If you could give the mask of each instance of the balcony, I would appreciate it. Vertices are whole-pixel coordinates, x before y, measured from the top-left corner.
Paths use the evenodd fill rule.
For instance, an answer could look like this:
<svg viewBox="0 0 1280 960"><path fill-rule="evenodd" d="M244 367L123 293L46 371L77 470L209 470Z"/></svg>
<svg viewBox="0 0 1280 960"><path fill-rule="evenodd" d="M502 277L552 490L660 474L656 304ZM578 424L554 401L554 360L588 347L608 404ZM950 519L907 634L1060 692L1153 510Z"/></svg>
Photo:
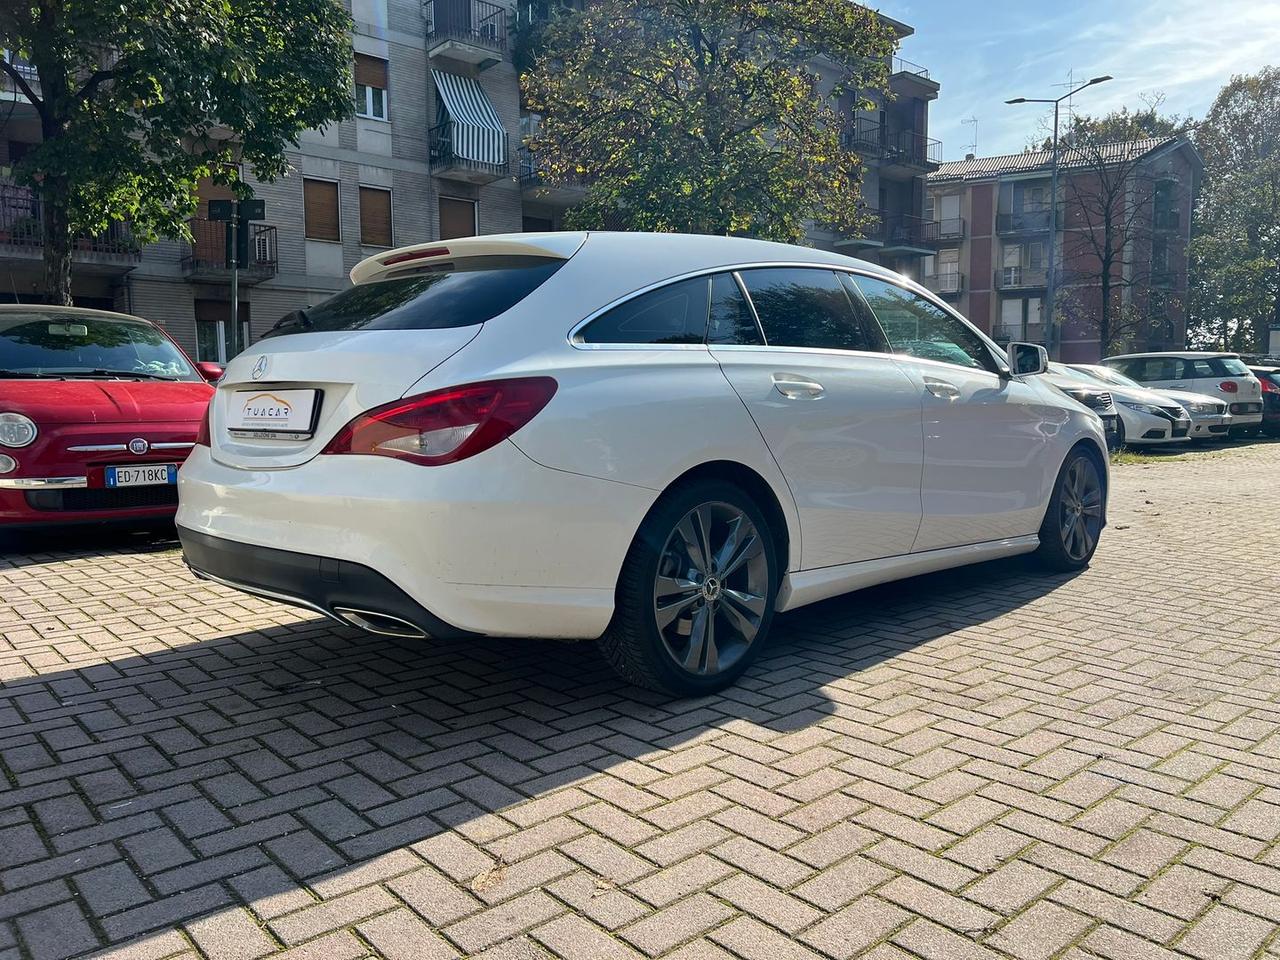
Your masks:
<svg viewBox="0 0 1280 960"><path fill-rule="evenodd" d="M508 11L505 7L482 0L423 0L423 13L426 23L428 57L444 56L462 62L476 64L481 70L500 62L508 55Z"/></svg>
<svg viewBox="0 0 1280 960"><path fill-rule="evenodd" d="M937 170L941 164L941 142L914 131L905 130L884 136L880 175L898 179L910 179L923 173Z"/></svg>
<svg viewBox="0 0 1280 960"><path fill-rule="evenodd" d="M994 285L999 290L1030 290L1043 288L1047 287L1047 270L1042 267L1035 268L1018 266L998 268L994 274Z"/></svg>
<svg viewBox="0 0 1280 960"><path fill-rule="evenodd" d="M21 57L17 56L6 50L0 50L0 54L11 64L23 79L26 84L39 96L40 88L38 72L33 64ZM0 100L9 100L26 102L27 98L20 89L16 81L5 72L0 72Z"/></svg>
<svg viewBox="0 0 1280 960"><path fill-rule="evenodd" d="M41 201L32 189L7 181L0 181L0 260L42 260L44 246ZM97 235L85 235L74 238L72 244L73 260L79 272L102 274L121 274L132 270L141 258L139 247L126 223L114 223Z"/></svg>
<svg viewBox="0 0 1280 960"><path fill-rule="evenodd" d="M910 215L899 214L884 217L881 232L884 252L889 253L926 255L934 252L937 245L938 222Z"/></svg>
<svg viewBox="0 0 1280 960"><path fill-rule="evenodd" d="M1047 332L1043 323L1027 321L1009 324L997 323L992 332L992 338L1002 346L1014 341L1035 343L1045 345Z"/></svg>
<svg viewBox="0 0 1280 960"><path fill-rule="evenodd" d="M1020 211L1012 212L998 212L996 218L996 232L1001 234L1049 232L1051 213L1049 206L1044 207L1026 208Z"/></svg>
<svg viewBox="0 0 1280 960"><path fill-rule="evenodd" d="M1171 288L1177 285L1178 279L1178 274L1177 270L1168 265L1160 266L1153 264L1149 276L1150 286L1160 288Z"/></svg>
<svg viewBox="0 0 1280 960"><path fill-rule="evenodd" d="M570 206L581 201L586 193L587 187L579 177L562 182L553 183L548 181L544 175L542 167L535 154L526 147L521 147L518 152L519 170L519 178L523 198L527 201L532 201L559 206Z"/></svg>
<svg viewBox="0 0 1280 960"><path fill-rule="evenodd" d="M428 132L428 148L431 173L434 175L476 184L487 184L508 176L510 164L505 161L493 163L472 159L458 154L455 149L456 136L465 129L453 120L431 127Z"/></svg>
<svg viewBox="0 0 1280 960"><path fill-rule="evenodd" d="M939 295L945 297L957 296L964 291L964 274L956 270L947 270L930 274L925 274L923 278L923 285L930 290Z"/></svg>
<svg viewBox="0 0 1280 960"><path fill-rule="evenodd" d="M1160 231L1176 231L1180 229L1180 221L1181 223L1180 211L1175 209L1158 209L1153 214L1152 220L1154 229Z"/></svg>
<svg viewBox="0 0 1280 960"><path fill-rule="evenodd" d="M936 240L941 243L953 243L962 240L966 234L966 223L964 218L948 218L937 221Z"/></svg>
<svg viewBox="0 0 1280 960"><path fill-rule="evenodd" d="M229 283L231 253L226 222L197 218L187 222L194 242L186 245L181 261L182 274L192 282ZM278 272L277 233L275 225L249 224L248 264L238 270L237 282L241 285L253 285L275 277Z"/></svg>
<svg viewBox="0 0 1280 960"><path fill-rule="evenodd" d="M842 137L842 144L844 148L864 155L877 157L881 155L885 146L885 138L884 125L877 120L865 117L855 116L848 125Z"/></svg>
<svg viewBox="0 0 1280 960"><path fill-rule="evenodd" d="M889 61L889 86L893 93L922 98L928 100L936 99L940 88L938 82L930 78L929 72L925 67L900 57L894 56Z"/></svg>

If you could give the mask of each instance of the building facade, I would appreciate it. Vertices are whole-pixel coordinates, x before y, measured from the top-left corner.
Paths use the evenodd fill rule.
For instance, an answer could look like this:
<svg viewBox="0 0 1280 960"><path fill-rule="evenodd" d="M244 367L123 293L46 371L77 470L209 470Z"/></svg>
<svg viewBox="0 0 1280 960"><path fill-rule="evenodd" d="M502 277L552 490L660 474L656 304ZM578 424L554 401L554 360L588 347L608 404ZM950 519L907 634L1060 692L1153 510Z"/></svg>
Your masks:
<svg viewBox="0 0 1280 960"><path fill-rule="evenodd" d="M1056 217L1051 216L1051 156L1046 150L944 163L929 175L925 217L932 222L938 251L922 260L922 281L1000 343L1022 339L1045 344L1064 361L1094 361L1123 347L1134 350L1178 349L1184 345L1186 329L1187 259L1192 206L1203 166L1186 137L1164 137L1061 152ZM1050 244L1054 244L1057 324L1050 324L1045 313ZM1108 276L1111 328L1105 344L1100 330L1104 264Z"/></svg>
<svg viewBox="0 0 1280 960"><path fill-rule="evenodd" d="M162 324L197 359L225 363L289 311L319 302L346 286L354 264L389 247L466 235L558 229L569 206L581 199L583 187L546 184L523 142L539 120L521 109L512 30L536 8L507 0L349 0L354 26L353 92L356 116L319 131L306 131L288 158L292 172L275 183L258 182L245 170L245 179L265 205L265 218L248 226L248 266L238 271L238 300L233 323L225 222L210 218L209 202L232 198L224 187L202 184L198 212L190 223L193 242L166 241L139 247L123 223L97 237L80 238L75 244L72 293L78 304L142 315ZM928 106L939 90L923 68L895 57L891 74L892 98L877 97L874 111L847 111L846 143L867 161L863 191L878 220L863 238L815 232L812 242L885 263L915 275L921 258L932 251L924 218L925 174L936 168L940 146L927 137ZM19 93L0 80L0 164L0 302L39 300L43 284L38 197L12 180L9 167L40 139L37 114ZM900 38L912 33L910 26L893 23Z"/></svg>

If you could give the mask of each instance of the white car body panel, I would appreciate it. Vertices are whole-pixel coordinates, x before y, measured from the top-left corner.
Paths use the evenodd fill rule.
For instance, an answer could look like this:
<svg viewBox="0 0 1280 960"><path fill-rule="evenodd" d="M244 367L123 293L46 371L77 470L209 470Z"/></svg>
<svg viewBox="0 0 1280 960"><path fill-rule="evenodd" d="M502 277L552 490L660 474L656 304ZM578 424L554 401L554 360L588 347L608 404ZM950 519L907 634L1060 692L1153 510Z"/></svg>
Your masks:
<svg viewBox="0 0 1280 960"><path fill-rule="evenodd" d="M824 265L879 276L929 298L924 290L879 267L823 251L740 239L605 233L467 238L407 248L433 258L440 251L568 257L557 273L509 310L481 324L453 329L312 331L265 339L231 362L211 406L211 448L197 447L180 472L178 527L221 540L360 564L384 576L429 612L461 631L502 636L594 638L609 624L622 562L641 522L663 491L690 469L718 462L755 474L774 495L791 551L777 606L787 609L869 583L1031 550L1061 463L1076 443L1091 444L1106 478L1105 438L1097 416L1035 380L889 354L694 345L581 345L569 340L576 326L640 290L693 274L751 265ZM433 390L487 379L553 376L559 387L550 402L514 435L472 458L430 468L387 457L319 454L345 423L369 408ZM307 441L243 440L228 435L226 410L238 389L323 389L316 435ZM776 391L774 373L794 373L821 383L824 396L790 401ZM388 251L352 270L359 282L376 281L402 251ZM952 383L958 399L944 400L928 392L925 377Z"/></svg>
<svg viewBox="0 0 1280 960"><path fill-rule="evenodd" d="M1230 405L1243 402L1259 404L1259 410L1254 413L1232 413L1232 426L1254 426L1262 423L1262 406L1261 384L1252 374L1242 375L1217 375L1209 377L1188 377L1165 379L1144 379L1140 381L1144 386L1157 391L1173 390L1190 392L1212 396ZM1185 351L1181 352L1120 355L1107 358L1102 361L1104 365L1118 369L1129 375L1122 362L1145 358L1175 358L1181 360L1210 359L1237 356L1229 353ZM1220 384L1227 381L1235 382L1236 388L1235 392L1221 389Z"/></svg>

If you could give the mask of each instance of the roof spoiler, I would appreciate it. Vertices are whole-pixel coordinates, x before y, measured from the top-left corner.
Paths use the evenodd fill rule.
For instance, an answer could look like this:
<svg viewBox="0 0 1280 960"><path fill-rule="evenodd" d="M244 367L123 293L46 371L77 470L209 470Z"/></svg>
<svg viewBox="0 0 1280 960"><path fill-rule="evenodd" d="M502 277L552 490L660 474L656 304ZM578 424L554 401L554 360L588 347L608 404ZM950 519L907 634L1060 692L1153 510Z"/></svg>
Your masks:
<svg viewBox="0 0 1280 960"><path fill-rule="evenodd" d="M389 250L363 260L351 268L350 277L353 283L359 284L381 279L397 268L427 265L467 257L492 256L533 256L569 260L580 248L587 238L585 233L554 232L479 236L423 243Z"/></svg>

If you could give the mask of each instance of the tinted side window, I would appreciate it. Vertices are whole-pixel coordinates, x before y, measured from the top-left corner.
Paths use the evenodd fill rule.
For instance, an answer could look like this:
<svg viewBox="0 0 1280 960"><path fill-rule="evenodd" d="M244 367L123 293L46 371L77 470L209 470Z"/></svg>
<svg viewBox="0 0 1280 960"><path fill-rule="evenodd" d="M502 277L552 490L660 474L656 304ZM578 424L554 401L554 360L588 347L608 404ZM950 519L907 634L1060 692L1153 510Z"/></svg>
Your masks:
<svg viewBox="0 0 1280 960"><path fill-rule="evenodd" d="M856 319L861 325L873 350L886 353L893 352L880 325L857 286L853 276L842 272L838 275L849 297Z"/></svg>
<svg viewBox="0 0 1280 960"><path fill-rule="evenodd" d="M1217 375L1210 361L1203 359L1198 360L1188 360L1183 362L1183 371L1182 378L1210 378Z"/></svg>
<svg viewBox="0 0 1280 960"><path fill-rule="evenodd" d="M751 308L733 276L727 273L715 275L711 283L711 304L707 340L713 344L735 344L758 345L764 343Z"/></svg>
<svg viewBox="0 0 1280 960"><path fill-rule="evenodd" d="M709 277L699 277L658 288L627 301L597 318L579 332L576 339L584 343L632 344L703 344L706 333L709 301Z"/></svg>
<svg viewBox="0 0 1280 960"><path fill-rule="evenodd" d="M1135 361L1135 372L1129 374L1135 379L1141 382L1163 381L1180 379L1182 362L1174 358L1155 357L1145 358Z"/></svg>
<svg viewBox="0 0 1280 960"><path fill-rule="evenodd" d="M854 316L849 299L834 271L815 268L758 268L741 271L741 276L757 312L769 346L788 346L824 349L867 350L873 349L864 330Z"/></svg>
<svg viewBox="0 0 1280 960"><path fill-rule="evenodd" d="M994 360L981 338L957 318L922 297L886 281L860 276L855 280L884 331L893 353L994 371Z"/></svg>
<svg viewBox="0 0 1280 960"><path fill-rule="evenodd" d="M1240 376L1249 375L1249 368L1241 359L1234 358L1216 358L1210 361L1211 366L1220 372L1211 375Z"/></svg>

